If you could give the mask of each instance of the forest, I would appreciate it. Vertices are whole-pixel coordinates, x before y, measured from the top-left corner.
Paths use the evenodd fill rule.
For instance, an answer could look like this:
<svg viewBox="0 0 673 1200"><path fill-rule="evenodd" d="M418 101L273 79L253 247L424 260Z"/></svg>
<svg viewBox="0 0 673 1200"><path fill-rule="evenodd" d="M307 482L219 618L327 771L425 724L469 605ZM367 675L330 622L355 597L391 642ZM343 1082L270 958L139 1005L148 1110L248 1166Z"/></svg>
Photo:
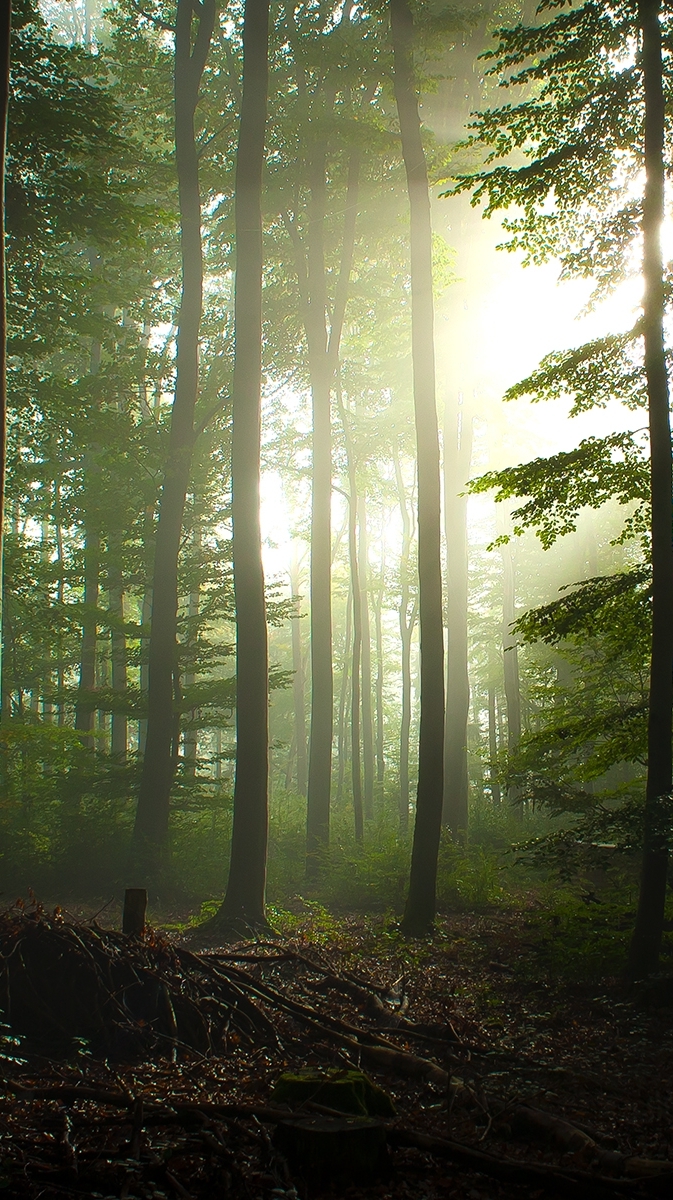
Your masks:
<svg viewBox="0 0 673 1200"><path fill-rule="evenodd" d="M673 243L673 8L659 0L0 0L0 1188L18 1198L309 1200L331 1198L670 1197L673 1186L673 864L673 465L669 392Z"/></svg>

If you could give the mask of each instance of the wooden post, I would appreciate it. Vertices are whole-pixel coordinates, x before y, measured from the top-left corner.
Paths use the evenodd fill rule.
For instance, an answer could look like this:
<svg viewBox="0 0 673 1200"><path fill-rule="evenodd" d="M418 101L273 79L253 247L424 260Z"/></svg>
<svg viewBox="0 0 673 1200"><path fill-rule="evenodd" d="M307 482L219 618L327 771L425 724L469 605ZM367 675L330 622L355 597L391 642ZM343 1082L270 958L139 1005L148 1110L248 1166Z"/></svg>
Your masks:
<svg viewBox="0 0 673 1200"><path fill-rule="evenodd" d="M147 897L147 890L143 888L129 888L125 890L122 923L123 934L141 936L144 930L146 921Z"/></svg>

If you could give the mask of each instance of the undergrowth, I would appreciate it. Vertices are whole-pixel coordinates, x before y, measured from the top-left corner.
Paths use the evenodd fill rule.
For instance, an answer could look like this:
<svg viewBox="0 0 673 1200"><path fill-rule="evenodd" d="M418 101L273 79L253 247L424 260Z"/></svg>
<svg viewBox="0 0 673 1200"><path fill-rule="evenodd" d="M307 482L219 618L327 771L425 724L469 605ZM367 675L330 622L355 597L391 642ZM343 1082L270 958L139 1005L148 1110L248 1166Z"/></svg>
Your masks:
<svg viewBox="0 0 673 1200"><path fill-rule="evenodd" d="M0 890L9 902L32 889L40 898L117 898L133 880L130 853L138 768L133 759L125 766L86 753L74 733L49 727L37 735L3 736L0 746ZM439 917L454 913L487 913L506 909L530 912L532 932L515 968L531 975L606 975L622 968L633 919L635 880L633 865L623 861L597 885L589 869L572 884L560 884L538 868L517 860L516 843L548 833L551 819L537 812L518 815L506 804L495 807L481 795L472 805L468 842L457 846L444 834L440 848L437 892ZM399 936L398 925L407 889L413 821L407 834L400 834L394 796L380 802L376 820L366 826L364 843L355 843L351 810L345 806L333 812L330 844L316 881L309 886L305 874L305 799L279 789L270 807L268 895L271 922L282 931L318 942L346 937L349 913L359 920L372 918L371 943L390 947ZM178 778L174 796L169 846L162 881L153 899L156 911L185 913L183 923L215 912L225 892L231 829L231 797L226 785ZM673 939L667 935L663 959L673 957Z"/></svg>

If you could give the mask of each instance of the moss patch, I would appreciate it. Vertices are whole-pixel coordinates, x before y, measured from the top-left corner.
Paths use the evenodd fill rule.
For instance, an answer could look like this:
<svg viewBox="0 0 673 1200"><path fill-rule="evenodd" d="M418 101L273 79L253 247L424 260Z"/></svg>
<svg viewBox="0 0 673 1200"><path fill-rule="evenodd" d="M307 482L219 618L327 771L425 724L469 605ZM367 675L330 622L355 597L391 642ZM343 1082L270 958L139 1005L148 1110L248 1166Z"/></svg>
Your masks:
<svg viewBox="0 0 673 1200"><path fill-rule="evenodd" d="M395 1108L389 1095L381 1088L372 1082L365 1073L355 1070L333 1070L325 1072L307 1070L294 1073L283 1073L275 1084L272 1095L275 1101L298 1107L310 1100L341 1112L361 1116L395 1116Z"/></svg>

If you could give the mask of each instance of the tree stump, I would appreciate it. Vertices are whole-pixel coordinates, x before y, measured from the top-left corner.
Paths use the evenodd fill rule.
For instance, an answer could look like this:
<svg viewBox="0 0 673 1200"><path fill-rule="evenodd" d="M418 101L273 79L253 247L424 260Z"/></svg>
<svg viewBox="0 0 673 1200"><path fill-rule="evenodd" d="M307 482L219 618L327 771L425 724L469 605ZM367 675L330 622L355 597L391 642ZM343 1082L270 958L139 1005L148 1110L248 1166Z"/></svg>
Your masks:
<svg viewBox="0 0 673 1200"><path fill-rule="evenodd" d="M315 1102L343 1113L358 1116L371 1116L392 1117L396 1115L394 1104L388 1094L371 1080L364 1072L357 1070L340 1070L320 1071L308 1069L295 1072L287 1072L281 1075L272 1091L273 1101L299 1107L307 1102Z"/></svg>
<svg viewBox="0 0 673 1200"><path fill-rule="evenodd" d="M314 1185L353 1180L360 1182L370 1180L383 1172L387 1164L385 1124L379 1120L363 1117L340 1118L323 1116L284 1120L278 1124L275 1135L276 1146L287 1159L291 1169Z"/></svg>
<svg viewBox="0 0 673 1200"><path fill-rule="evenodd" d="M125 890L122 923L122 932L127 935L141 936L144 930L146 922L147 898L147 890L142 888L129 888Z"/></svg>

